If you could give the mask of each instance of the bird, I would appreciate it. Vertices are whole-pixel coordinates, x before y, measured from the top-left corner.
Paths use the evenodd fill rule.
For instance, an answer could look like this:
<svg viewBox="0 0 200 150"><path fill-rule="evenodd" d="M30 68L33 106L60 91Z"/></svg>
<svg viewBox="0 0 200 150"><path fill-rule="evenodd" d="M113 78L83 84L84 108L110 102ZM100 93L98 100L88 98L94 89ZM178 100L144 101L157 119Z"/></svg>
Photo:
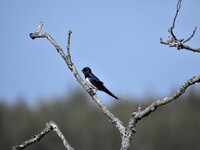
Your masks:
<svg viewBox="0 0 200 150"><path fill-rule="evenodd" d="M118 97L117 97L112 93L105 87L103 82L98 79L92 72L92 70L88 67L84 67L82 70L83 73L85 77L86 81L91 87L97 91L98 90L102 91L115 98L116 99L118 99Z"/></svg>

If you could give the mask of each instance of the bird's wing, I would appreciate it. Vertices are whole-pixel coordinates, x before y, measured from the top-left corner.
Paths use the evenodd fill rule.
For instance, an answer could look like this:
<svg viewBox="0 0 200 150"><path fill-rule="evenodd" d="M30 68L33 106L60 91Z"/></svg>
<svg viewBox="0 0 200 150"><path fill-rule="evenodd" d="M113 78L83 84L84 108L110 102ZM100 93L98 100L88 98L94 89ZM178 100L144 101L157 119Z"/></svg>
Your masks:
<svg viewBox="0 0 200 150"><path fill-rule="evenodd" d="M94 81L92 82L97 82L99 84L103 84L103 82L98 79L95 75L91 73L89 76L90 80Z"/></svg>

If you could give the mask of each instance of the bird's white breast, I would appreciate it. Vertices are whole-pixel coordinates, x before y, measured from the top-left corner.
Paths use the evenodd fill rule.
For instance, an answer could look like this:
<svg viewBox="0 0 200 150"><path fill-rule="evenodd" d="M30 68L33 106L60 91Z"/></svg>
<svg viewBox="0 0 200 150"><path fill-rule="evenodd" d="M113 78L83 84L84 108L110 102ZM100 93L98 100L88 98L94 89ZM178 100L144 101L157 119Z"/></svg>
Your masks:
<svg viewBox="0 0 200 150"><path fill-rule="evenodd" d="M90 81L87 77L86 80L86 81L92 88L97 89Z"/></svg>

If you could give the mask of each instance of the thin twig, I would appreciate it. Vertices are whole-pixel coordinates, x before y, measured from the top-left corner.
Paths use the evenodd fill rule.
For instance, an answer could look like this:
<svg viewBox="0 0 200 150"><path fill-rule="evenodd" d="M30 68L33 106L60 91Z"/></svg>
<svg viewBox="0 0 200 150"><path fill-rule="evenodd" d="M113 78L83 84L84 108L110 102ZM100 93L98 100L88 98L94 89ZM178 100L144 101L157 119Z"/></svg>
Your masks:
<svg viewBox="0 0 200 150"><path fill-rule="evenodd" d="M189 41L194 35L197 29L197 28L196 26L192 33L190 37L189 37L181 43L183 43L183 44Z"/></svg>
<svg viewBox="0 0 200 150"><path fill-rule="evenodd" d="M169 32L176 41L177 39L175 35L174 36L173 30L175 26L175 24L179 11L181 8L181 4L182 0L178 0L177 6L175 7L177 7L175 16L173 20L172 27L170 27L168 31L169 31Z"/></svg>
<svg viewBox="0 0 200 150"><path fill-rule="evenodd" d="M39 34L41 31L43 24L43 22L40 22L36 30L36 34L37 32Z"/></svg>
<svg viewBox="0 0 200 150"><path fill-rule="evenodd" d="M72 32L70 29L68 32L67 46L67 57L70 57L66 59L72 60L71 59L70 52L70 43L71 39L70 41Z"/></svg>

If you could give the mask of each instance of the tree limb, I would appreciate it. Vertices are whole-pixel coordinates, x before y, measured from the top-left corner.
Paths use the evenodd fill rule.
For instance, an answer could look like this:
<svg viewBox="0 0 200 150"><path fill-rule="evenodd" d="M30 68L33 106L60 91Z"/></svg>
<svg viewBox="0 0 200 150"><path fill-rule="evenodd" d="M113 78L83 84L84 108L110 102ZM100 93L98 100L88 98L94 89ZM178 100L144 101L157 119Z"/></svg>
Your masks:
<svg viewBox="0 0 200 150"><path fill-rule="evenodd" d="M74 150L68 143L61 131L59 129L57 125L52 121L50 121L50 122L46 124L46 126L41 133L40 133L36 135L35 135L20 145L16 146L14 146L13 145L12 150L21 150L32 144L36 142L38 142L47 134L52 130L52 131L56 132L59 137L60 137L63 142L64 147L68 150Z"/></svg>
<svg viewBox="0 0 200 150"><path fill-rule="evenodd" d="M187 88L192 85L198 82L200 82L200 75L196 75L198 76L195 76L186 81L177 91L170 96L166 97L161 100L158 100L154 102L149 106L145 108L145 109L141 111L140 105L137 111L133 111L132 116L129 121L128 125L126 129L126 134L125 134L123 139L122 140L122 145L121 150L127 150L129 148L131 139L133 135L136 131L136 125L138 121L147 116L151 113L155 111L158 107L165 105L173 101L179 97L183 94L184 94Z"/></svg>
<svg viewBox="0 0 200 150"><path fill-rule="evenodd" d="M134 118L137 120L139 120L144 117L148 115L152 112L156 110L159 106L165 105L171 102L179 97L183 94L184 94L187 88L192 85L196 83L200 82L200 75L196 75L198 76L195 76L189 79L174 93L170 96L166 97L161 100L158 100L154 102L144 110L139 112L134 115Z"/></svg>
<svg viewBox="0 0 200 150"><path fill-rule="evenodd" d="M178 0L176 8L176 12L174 17L172 25L168 30L168 31L170 35L169 37L168 35L168 40L166 42L161 39L163 38L160 38L160 43L166 45L168 45L170 47L176 47L178 50L183 49L189 50L195 52L200 52L200 48L193 48L183 44L191 40L195 33L197 29L197 27L195 27L190 37L188 37L185 41L183 38L179 38L179 40L175 35L173 31L173 30L175 27L175 23L179 12L181 8L181 6L182 0Z"/></svg>

